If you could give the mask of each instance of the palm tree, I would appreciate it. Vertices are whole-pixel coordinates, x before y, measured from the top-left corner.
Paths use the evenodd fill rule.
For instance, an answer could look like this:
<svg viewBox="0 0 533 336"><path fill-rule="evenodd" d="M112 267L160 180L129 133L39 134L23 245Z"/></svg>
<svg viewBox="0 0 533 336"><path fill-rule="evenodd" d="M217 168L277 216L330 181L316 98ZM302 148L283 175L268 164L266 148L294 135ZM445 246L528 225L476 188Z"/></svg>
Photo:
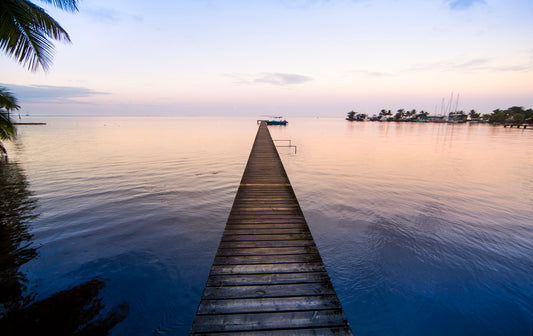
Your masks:
<svg viewBox="0 0 533 336"><path fill-rule="evenodd" d="M10 118L10 111L19 109L20 107L17 103L17 99L8 91L4 88L0 87L0 157L7 156L7 152L2 144L1 140L14 140L16 136L16 129Z"/></svg>
<svg viewBox="0 0 533 336"><path fill-rule="evenodd" d="M472 109L469 114L469 115L471 119L472 120L476 120L480 118L480 113L478 113L473 109Z"/></svg>
<svg viewBox="0 0 533 336"><path fill-rule="evenodd" d="M24 65L31 71L36 71L40 66L45 71L50 67L52 60L54 47L51 40L70 42L70 38L67 32L51 17L40 7L27 0L0 0L0 48L8 55L16 59L19 63ZM77 6L78 0L40 0L53 5L58 8L69 11L77 11Z"/></svg>
<svg viewBox="0 0 533 336"><path fill-rule="evenodd" d="M4 109L8 117L10 116L10 111L20 109L20 106L18 104L17 98L10 92L5 88L4 87L0 87L0 111L4 111Z"/></svg>
<svg viewBox="0 0 533 336"><path fill-rule="evenodd" d="M1 141L2 140L13 140L16 135L16 129L11 120L4 111L0 110L0 159L6 157L7 157L7 152Z"/></svg>
<svg viewBox="0 0 533 336"><path fill-rule="evenodd" d="M352 111L347 113L347 117L346 120L351 120L349 121L353 120L356 113L356 112L352 110Z"/></svg>
<svg viewBox="0 0 533 336"><path fill-rule="evenodd" d="M4 111L0 111L0 140L14 140L16 136L16 129L11 119L7 115ZM1 143L0 141L0 145L1 147Z"/></svg>
<svg viewBox="0 0 533 336"><path fill-rule="evenodd" d="M54 47L50 39L70 42L70 38L67 32L51 17L40 7L27 0L0 0L0 49L32 71L36 71L39 67L46 71L51 65ZM16 129L10 118L10 111L20 108L15 97L9 91L0 87L0 156L8 157L1 140L13 140L16 135ZM72 11L77 11L78 0L40 0L63 10Z"/></svg>
<svg viewBox="0 0 533 336"><path fill-rule="evenodd" d="M402 120L405 115L405 110L403 109L398 109L396 114L394 115L394 119L397 120Z"/></svg>

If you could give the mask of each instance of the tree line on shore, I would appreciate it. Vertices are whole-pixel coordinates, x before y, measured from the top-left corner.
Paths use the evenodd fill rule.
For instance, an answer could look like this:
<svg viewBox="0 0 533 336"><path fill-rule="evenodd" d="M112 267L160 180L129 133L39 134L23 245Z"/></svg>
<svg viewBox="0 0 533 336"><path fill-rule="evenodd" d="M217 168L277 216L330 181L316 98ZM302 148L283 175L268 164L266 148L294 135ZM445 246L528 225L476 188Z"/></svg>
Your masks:
<svg viewBox="0 0 533 336"><path fill-rule="evenodd" d="M504 110L498 108L489 114L481 114L472 109L468 114L463 111L450 112L448 116L432 116L428 112L423 110L419 111L415 109L410 110L406 109L399 109L394 113L390 110L384 109L380 110L379 114L369 117L366 113L358 113L352 110L347 115L347 120L354 121L410 121L414 122L435 121L445 120L446 117L450 120L457 122L464 122L468 121L483 122L494 124L511 124L516 125L529 124L533 124L533 109L529 108L527 110L520 106L514 106Z"/></svg>
<svg viewBox="0 0 533 336"><path fill-rule="evenodd" d="M488 117L489 122L495 124L513 124L517 125L526 124L533 124L533 109L530 108L526 110L522 107L517 106L513 106L505 110L497 109L492 112Z"/></svg>

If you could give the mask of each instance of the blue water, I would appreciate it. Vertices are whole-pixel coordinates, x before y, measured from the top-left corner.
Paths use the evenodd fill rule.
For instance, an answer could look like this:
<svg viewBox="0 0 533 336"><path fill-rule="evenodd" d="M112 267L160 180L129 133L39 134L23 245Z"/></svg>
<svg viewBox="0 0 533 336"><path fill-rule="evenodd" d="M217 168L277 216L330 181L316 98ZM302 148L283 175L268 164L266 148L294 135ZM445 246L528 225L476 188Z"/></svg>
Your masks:
<svg viewBox="0 0 533 336"><path fill-rule="evenodd" d="M351 123L341 119L293 118L286 127L270 127L273 139L291 139L298 149L279 147L279 152L354 333L360 335L533 335L533 131L481 125L390 123ZM255 118L189 118L47 117L47 126L20 126L18 142L7 145L12 160L26 178L39 216L28 223L32 246L36 247L38 255L19 269L27 277L25 295L35 295L35 302L98 277L105 285L100 294L105 313L124 302L130 307L126 318L112 329L110 335L187 335L256 132Z"/></svg>

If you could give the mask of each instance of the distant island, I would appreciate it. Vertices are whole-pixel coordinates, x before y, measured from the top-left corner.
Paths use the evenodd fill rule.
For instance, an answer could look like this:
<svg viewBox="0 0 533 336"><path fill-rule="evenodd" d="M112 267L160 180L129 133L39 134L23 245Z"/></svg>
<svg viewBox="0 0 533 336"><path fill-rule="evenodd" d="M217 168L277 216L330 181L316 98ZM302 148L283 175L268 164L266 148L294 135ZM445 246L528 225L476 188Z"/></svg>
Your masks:
<svg viewBox="0 0 533 336"><path fill-rule="evenodd" d="M526 110L520 106L514 106L505 110L497 109L490 114L481 114L472 109L467 115L463 110L450 112L446 115L431 115L425 111L399 109L393 114L390 110L382 109L378 115L374 115L370 117L366 114L353 111L348 112L345 120L354 121L366 121L409 122L426 122L449 123L464 123L468 122L475 123L484 123L510 125L533 125L533 109L530 108Z"/></svg>

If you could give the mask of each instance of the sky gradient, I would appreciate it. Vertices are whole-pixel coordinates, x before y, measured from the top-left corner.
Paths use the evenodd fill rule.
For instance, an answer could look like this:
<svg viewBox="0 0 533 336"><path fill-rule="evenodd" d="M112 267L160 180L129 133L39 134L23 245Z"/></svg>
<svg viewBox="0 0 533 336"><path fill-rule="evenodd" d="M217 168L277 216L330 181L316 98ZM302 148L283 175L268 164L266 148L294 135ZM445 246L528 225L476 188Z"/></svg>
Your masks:
<svg viewBox="0 0 533 336"><path fill-rule="evenodd" d="M81 0L79 13L72 14L42 5L70 34L73 44L56 44L54 63L49 72L31 73L4 54L0 55L0 83L19 97L22 114L41 115L258 115L281 114L285 116L344 116L351 109L371 115L383 108L395 110L402 108L440 112L442 98L449 100L452 92L460 95L458 108L467 111L474 109L482 113L515 105L533 108L533 1L529 0L321 0L263 0L241 1L221 0L165 1Z"/></svg>

